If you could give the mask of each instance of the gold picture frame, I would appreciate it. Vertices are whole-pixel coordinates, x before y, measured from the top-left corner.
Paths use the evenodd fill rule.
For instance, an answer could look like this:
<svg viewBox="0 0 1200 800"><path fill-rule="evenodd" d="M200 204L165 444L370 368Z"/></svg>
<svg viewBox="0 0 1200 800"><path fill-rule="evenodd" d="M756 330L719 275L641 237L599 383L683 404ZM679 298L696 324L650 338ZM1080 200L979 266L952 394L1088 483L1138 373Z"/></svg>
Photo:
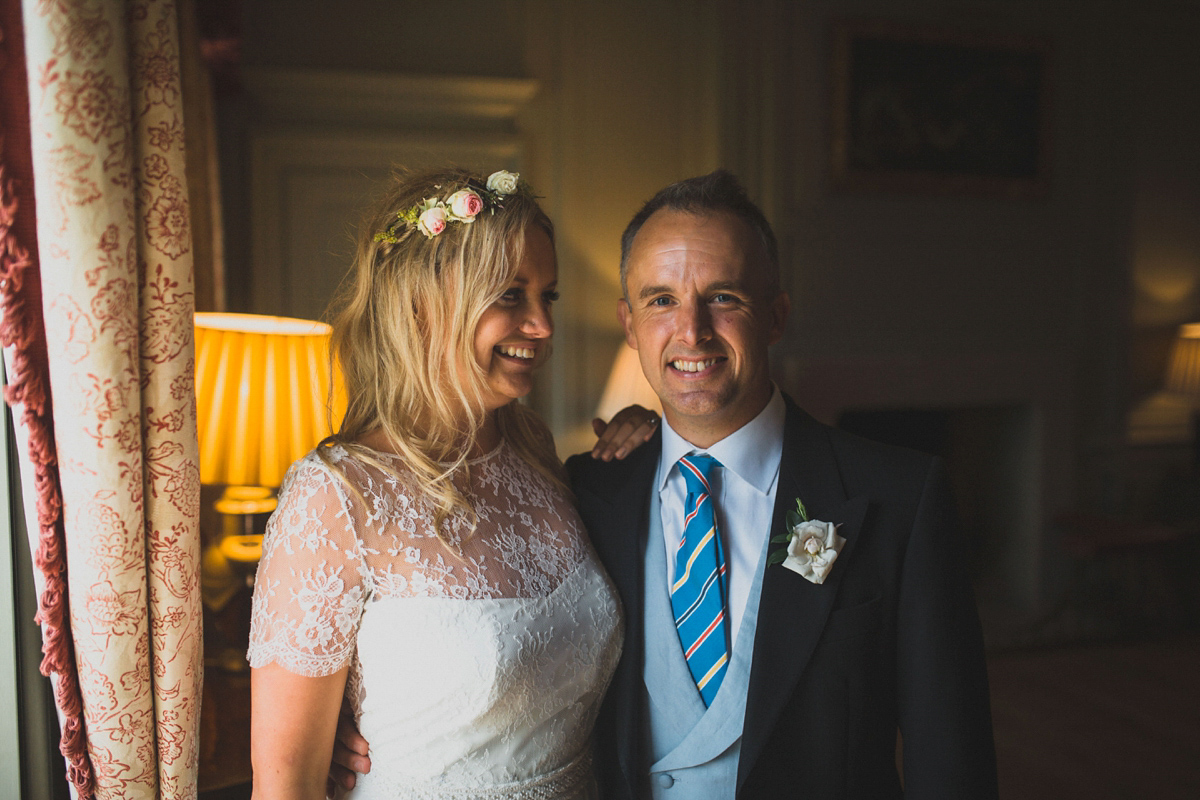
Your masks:
<svg viewBox="0 0 1200 800"><path fill-rule="evenodd" d="M1051 44L1047 38L991 33L974 33L885 21L846 20L833 23L831 79L831 186L844 191L964 194L1017 197L1043 196L1049 187L1050 143Z"/></svg>

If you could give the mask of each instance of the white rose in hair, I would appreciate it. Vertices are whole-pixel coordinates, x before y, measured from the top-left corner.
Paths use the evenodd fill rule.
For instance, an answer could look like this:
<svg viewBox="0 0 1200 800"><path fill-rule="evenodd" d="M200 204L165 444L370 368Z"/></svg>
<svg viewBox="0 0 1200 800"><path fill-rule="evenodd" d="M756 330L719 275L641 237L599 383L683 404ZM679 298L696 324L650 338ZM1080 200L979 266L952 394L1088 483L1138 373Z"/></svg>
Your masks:
<svg viewBox="0 0 1200 800"><path fill-rule="evenodd" d="M846 540L836 533L837 526L832 523L815 520L801 522L793 526L790 533L791 538L787 548L787 557L783 562L783 566L801 575L813 583L822 584Z"/></svg>
<svg viewBox="0 0 1200 800"><path fill-rule="evenodd" d="M489 176L487 180L486 185L489 190L501 195L506 195L514 193L518 186L519 174L510 172L504 170L500 170Z"/></svg>
<svg viewBox="0 0 1200 800"><path fill-rule="evenodd" d="M479 195L470 190L461 190L450 195L446 202L452 217L462 222L473 222L474 218L483 210L483 203Z"/></svg>
<svg viewBox="0 0 1200 800"><path fill-rule="evenodd" d="M440 206L435 206L426 209L418 216L418 228L426 237L431 238L438 235L445 229L447 222L447 216L446 209Z"/></svg>

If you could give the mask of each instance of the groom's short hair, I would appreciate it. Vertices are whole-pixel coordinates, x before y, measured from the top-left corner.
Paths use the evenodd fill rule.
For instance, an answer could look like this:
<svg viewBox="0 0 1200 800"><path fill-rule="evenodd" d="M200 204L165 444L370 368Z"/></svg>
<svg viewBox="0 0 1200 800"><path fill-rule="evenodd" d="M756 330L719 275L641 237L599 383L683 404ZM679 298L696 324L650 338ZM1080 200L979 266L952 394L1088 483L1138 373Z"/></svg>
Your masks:
<svg viewBox="0 0 1200 800"><path fill-rule="evenodd" d="M769 287L773 295L780 290L779 262L777 240L764 214L750 199L737 177L727 170L719 169L706 175L686 179L670 185L659 191L643 206L626 227L621 240L620 278L623 292L628 298L627 279L628 261L633 241L643 225L657 211L663 210L684 212L699 215L714 213L727 213L745 222L760 239L767 256L766 268Z"/></svg>

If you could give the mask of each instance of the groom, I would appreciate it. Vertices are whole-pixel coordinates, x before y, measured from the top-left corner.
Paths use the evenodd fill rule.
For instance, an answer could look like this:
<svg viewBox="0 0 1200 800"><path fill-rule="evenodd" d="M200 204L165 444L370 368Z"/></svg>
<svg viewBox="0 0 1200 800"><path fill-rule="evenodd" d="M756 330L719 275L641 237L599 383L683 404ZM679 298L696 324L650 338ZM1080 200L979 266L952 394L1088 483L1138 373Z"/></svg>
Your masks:
<svg viewBox="0 0 1200 800"><path fill-rule="evenodd" d="M790 298L781 291L776 241L768 223L731 174L721 171L668 186L633 218L622 238L621 275L624 293L618 309L627 339L665 410L662 432L621 462L575 456L567 462L583 521L625 605L625 649L596 725L596 749L603 798L972 798L996 798L995 762L982 640L968 578L963 570L943 465L935 458L865 441L817 423L770 381L767 349L783 336ZM798 499L810 518L836 524L836 538L814 540L811 553L786 564L769 563ZM903 737L903 788L896 767L897 730ZM702 536L714 522L717 537Z"/></svg>

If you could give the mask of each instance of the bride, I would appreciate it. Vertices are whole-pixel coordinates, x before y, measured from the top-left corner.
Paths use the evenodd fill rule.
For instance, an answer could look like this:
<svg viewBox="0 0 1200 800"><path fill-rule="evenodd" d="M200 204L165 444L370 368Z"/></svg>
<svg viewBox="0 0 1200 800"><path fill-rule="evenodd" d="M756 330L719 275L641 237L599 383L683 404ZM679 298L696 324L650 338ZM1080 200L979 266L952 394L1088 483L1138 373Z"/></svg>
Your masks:
<svg viewBox="0 0 1200 800"><path fill-rule="evenodd" d="M616 595L589 546L545 424L515 400L530 392L532 372L548 358L557 272L551 223L517 175L500 171L486 179L461 170L399 176L360 237L352 277L334 325L334 349L344 375L349 405L341 429L291 468L281 490L279 507L269 524L255 587L250 652L252 671L252 753L255 798L323 798L342 697L347 696L359 728L372 744L372 771L358 779L353 798L583 798L595 796L588 741L597 708L619 657L622 623ZM649 436L656 418L634 415L607 431L634 446Z"/></svg>

